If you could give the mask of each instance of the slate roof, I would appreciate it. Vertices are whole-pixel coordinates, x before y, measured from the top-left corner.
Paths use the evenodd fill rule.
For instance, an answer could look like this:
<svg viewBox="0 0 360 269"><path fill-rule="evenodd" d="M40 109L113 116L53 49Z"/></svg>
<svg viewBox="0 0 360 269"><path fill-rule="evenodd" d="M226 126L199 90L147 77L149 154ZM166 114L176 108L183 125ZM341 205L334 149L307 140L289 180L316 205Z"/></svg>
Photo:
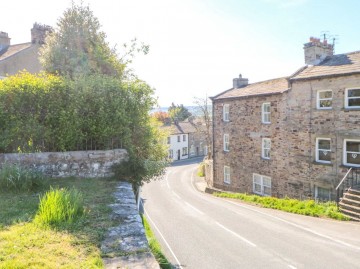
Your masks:
<svg viewBox="0 0 360 269"><path fill-rule="evenodd" d="M168 126L164 126L161 128L173 135L176 134L180 134L195 133L196 131L196 129L193 124L187 121L181 121L183 122L179 122L176 124L172 124Z"/></svg>
<svg viewBox="0 0 360 269"><path fill-rule="evenodd" d="M30 42L26 43L25 43L13 45L10 46L6 49L2 51L0 51L0 61L1 61L16 54L17 53L30 47L31 47L32 43Z"/></svg>
<svg viewBox="0 0 360 269"><path fill-rule="evenodd" d="M211 98L211 99L215 100L233 98L238 98L251 96L266 95L282 93L289 89L287 77L283 77L285 78L280 78L268 80L260 82L249 84L246 86L239 88L233 88L219 94Z"/></svg>
<svg viewBox="0 0 360 269"><path fill-rule="evenodd" d="M291 77L291 80L295 80L315 78L335 76L360 73L360 51L355 51L357 52L353 52L345 54L340 54L326 57L320 64L312 66L307 66L295 75Z"/></svg>

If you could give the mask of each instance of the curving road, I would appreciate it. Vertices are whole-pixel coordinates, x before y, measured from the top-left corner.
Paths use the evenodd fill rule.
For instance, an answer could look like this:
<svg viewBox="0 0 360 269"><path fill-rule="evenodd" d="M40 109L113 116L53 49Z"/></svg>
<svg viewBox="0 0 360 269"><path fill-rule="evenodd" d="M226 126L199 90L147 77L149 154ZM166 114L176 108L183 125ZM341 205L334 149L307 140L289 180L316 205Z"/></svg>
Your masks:
<svg viewBox="0 0 360 269"><path fill-rule="evenodd" d="M197 182L196 171L200 159L193 159L176 163L169 167L163 180L155 181L143 186L141 194L145 214L167 257L175 268L213 269L236 268L341 268L360 268L360 224L355 222L343 222L302 216L248 205L237 201L218 198L200 191L196 188Z"/></svg>

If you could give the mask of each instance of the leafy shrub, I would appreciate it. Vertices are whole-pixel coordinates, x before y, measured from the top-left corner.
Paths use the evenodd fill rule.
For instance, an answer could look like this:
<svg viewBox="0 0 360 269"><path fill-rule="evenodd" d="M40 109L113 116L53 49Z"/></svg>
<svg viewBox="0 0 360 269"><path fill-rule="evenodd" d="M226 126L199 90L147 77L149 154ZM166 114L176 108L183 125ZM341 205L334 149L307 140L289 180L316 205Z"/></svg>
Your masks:
<svg viewBox="0 0 360 269"><path fill-rule="evenodd" d="M200 177L204 177L205 175L205 164L203 161L201 164L200 162L200 166L199 164L197 175Z"/></svg>
<svg viewBox="0 0 360 269"><path fill-rule="evenodd" d="M69 190L63 188L59 189L55 189L51 188L50 191L46 192L40 199L39 208L35 218L35 222L40 224L54 226L59 226L72 223L84 214L83 199L82 193L75 189L74 188Z"/></svg>
<svg viewBox="0 0 360 269"><path fill-rule="evenodd" d="M28 169L17 165L4 164L0 171L0 191L32 191L37 189L41 187L44 183L45 179L42 173L37 171Z"/></svg>

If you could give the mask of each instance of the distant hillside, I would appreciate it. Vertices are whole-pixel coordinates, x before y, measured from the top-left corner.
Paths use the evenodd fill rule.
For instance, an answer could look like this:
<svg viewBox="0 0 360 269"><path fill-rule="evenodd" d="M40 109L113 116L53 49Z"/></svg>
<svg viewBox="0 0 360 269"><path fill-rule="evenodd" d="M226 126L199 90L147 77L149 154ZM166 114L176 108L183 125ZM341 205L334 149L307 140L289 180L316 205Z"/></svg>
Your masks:
<svg viewBox="0 0 360 269"><path fill-rule="evenodd" d="M193 116L201 116L201 112L198 106L185 106L188 110ZM169 107L157 107L159 108L155 108L150 111L151 114L155 112L167 112ZM211 111L212 107L210 105L208 109L209 109L211 115Z"/></svg>

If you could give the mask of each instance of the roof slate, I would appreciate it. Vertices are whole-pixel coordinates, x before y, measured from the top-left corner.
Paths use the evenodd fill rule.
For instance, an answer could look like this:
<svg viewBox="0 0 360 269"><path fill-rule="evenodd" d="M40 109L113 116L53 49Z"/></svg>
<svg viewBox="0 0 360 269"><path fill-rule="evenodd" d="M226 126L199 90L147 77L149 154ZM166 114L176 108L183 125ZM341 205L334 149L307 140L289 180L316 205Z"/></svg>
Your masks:
<svg viewBox="0 0 360 269"><path fill-rule="evenodd" d="M347 74L360 73L360 51L352 52L351 53L334 55L326 58L318 65L310 66L305 67L302 71L292 77L291 80L305 79L312 78L330 76L345 75Z"/></svg>
<svg viewBox="0 0 360 269"><path fill-rule="evenodd" d="M31 47L32 43L30 42L26 43L25 43L13 45L9 46L6 50L0 52L0 61L1 61L12 56L17 53L21 51L30 47Z"/></svg>
<svg viewBox="0 0 360 269"><path fill-rule="evenodd" d="M239 88L233 88L217 95L212 98L214 100L233 98L238 98L250 96L265 95L271 94L282 93L288 90L289 86L288 85L288 81L286 77L280 78L249 84L247 86Z"/></svg>
<svg viewBox="0 0 360 269"><path fill-rule="evenodd" d="M172 124L169 126L164 126L161 128L167 131L171 134L178 134L195 133L196 131L196 129L192 123L188 122L179 122L176 124Z"/></svg>

